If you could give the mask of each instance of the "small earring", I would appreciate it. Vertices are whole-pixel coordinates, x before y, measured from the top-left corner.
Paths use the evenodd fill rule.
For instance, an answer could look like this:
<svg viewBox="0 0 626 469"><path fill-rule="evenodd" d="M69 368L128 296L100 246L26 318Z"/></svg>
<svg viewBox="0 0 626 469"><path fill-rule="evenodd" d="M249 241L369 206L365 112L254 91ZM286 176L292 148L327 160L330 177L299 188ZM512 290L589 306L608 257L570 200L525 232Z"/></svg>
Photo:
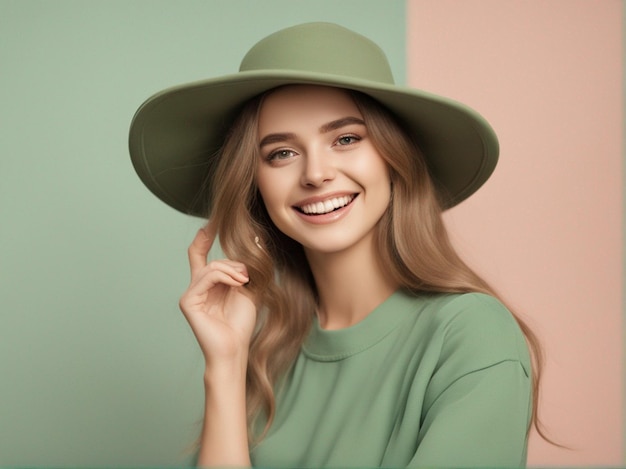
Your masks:
<svg viewBox="0 0 626 469"><path fill-rule="evenodd" d="M263 249L262 246L261 246L259 241L260 241L258 236L255 236L254 241L258 248L262 250Z"/></svg>

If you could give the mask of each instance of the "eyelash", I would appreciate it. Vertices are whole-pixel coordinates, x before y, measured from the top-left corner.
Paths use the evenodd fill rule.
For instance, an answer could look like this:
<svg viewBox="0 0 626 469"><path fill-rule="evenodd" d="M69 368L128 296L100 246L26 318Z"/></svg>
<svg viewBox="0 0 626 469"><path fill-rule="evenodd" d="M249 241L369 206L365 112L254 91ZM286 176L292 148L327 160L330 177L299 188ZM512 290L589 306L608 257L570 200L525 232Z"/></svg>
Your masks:
<svg viewBox="0 0 626 469"><path fill-rule="evenodd" d="M335 141L334 145L343 146L348 146L355 143L359 142L362 138L354 134L346 134L338 137ZM269 153L266 158L267 161L273 161L287 158L292 155L284 156L279 156L283 153L287 153L292 154L297 153L293 150L289 149L279 149ZM348 143L343 144L339 142L345 139L350 139L352 140Z"/></svg>
<svg viewBox="0 0 626 469"><path fill-rule="evenodd" d="M282 153L287 153L294 154L295 152L294 150L286 149L281 149L271 152L267 155L266 160L271 162L272 161L280 159L285 159L292 155L286 156L282 156L284 157L278 156Z"/></svg>
<svg viewBox="0 0 626 469"><path fill-rule="evenodd" d="M361 137L358 136L353 134L347 134L339 137L336 141L340 146L346 146L357 142L361 140ZM351 142L344 145L344 144L339 143L339 142L344 139L352 139L352 141Z"/></svg>

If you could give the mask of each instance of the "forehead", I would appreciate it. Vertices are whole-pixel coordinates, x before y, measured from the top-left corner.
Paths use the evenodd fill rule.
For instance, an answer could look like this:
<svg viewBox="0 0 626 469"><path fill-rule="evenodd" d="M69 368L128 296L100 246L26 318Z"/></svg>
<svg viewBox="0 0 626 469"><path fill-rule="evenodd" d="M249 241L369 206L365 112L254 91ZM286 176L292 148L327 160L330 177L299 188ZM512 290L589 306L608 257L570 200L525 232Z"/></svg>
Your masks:
<svg viewBox="0 0 626 469"><path fill-rule="evenodd" d="M339 118L349 116L363 118L349 92L339 88L308 85L290 85L276 89L265 96L262 103L259 116L259 134L278 130L285 131L292 127L309 124L317 126Z"/></svg>

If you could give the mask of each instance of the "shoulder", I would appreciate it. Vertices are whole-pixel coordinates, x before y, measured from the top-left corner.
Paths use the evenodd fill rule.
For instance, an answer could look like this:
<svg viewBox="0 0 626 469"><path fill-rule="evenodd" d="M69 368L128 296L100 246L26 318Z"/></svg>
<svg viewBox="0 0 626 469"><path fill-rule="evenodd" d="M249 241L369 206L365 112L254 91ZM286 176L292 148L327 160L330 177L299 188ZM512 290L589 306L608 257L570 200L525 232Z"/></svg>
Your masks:
<svg viewBox="0 0 626 469"><path fill-rule="evenodd" d="M480 338L521 334L518 324L513 315L501 301L490 295L479 293L468 293L464 294L457 294L443 295L435 301L437 310L433 316L434 323L451 339L457 334L464 332L463 336L471 336L475 338Z"/></svg>
<svg viewBox="0 0 626 469"><path fill-rule="evenodd" d="M426 300L422 317L430 331L429 337L430 347L437 349L440 363L444 362L455 368L464 368L468 371L489 367L505 361L516 361L520 363L526 374L530 374L530 360L524 336L513 314L495 297L480 293L467 293L465 294L450 294L433 296Z"/></svg>

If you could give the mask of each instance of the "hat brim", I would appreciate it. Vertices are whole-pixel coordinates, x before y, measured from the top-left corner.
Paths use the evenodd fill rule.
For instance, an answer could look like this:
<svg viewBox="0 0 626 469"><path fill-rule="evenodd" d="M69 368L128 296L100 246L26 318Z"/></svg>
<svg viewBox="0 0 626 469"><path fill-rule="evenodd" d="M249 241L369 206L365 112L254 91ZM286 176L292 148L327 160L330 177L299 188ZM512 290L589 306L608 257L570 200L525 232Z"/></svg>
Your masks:
<svg viewBox="0 0 626 469"><path fill-rule="evenodd" d="M497 163L499 150L497 137L491 127L477 112L458 102L419 90L336 75L265 70L244 72L170 88L151 97L138 109L131 124L129 144L132 163L141 180L163 202L184 213L197 216L206 216L211 204L202 188L207 176L207 171L221 146L226 132L244 103L250 99L270 89L289 84L308 84L341 87L362 92L372 97L394 113L420 146L427 160L431 175L443 194L444 208L450 208L473 194L491 175Z"/></svg>

